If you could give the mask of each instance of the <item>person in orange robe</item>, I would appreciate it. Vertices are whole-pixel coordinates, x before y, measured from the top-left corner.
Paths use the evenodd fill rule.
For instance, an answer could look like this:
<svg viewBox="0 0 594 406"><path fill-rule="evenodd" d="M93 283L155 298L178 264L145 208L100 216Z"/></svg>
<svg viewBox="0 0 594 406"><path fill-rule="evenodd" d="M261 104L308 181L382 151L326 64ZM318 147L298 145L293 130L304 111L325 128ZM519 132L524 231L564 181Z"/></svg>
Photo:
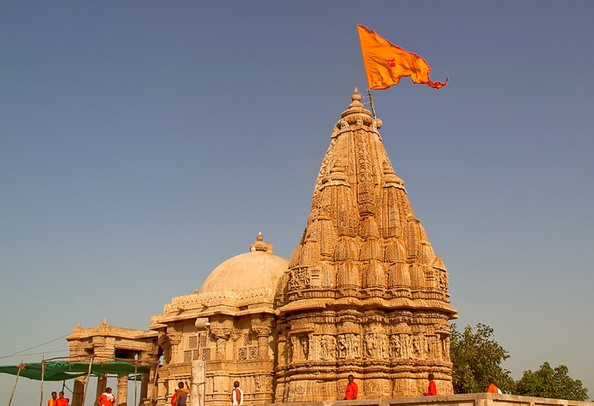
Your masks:
<svg viewBox="0 0 594 406"><path fill-rule="evenodd" d="M423 394L426 396L436 396L437 394L436 385L434 381L434 376L431 372L428 376L429 384L427 393Z"/></svg>
<svg viewBox="0 0 594 406"><path fill-rule="evenodd" d="M55 391L51 393L51 398L48 402L48 406L57 406L57 391L56 393Z"/></svg>
<svg viewBox="0 0 594 406"><path fill-rule="evenodd" d="M497 387L493 379L491 377L489 380L489 385L486 390L487 393L494 393L496 394L501 393L500 389Z"/></svg>
<svg viewBox="0 0 594 406"><path fill-rule="evenodd" d="M183 382L179 382L178 387L172 400L174 402L174 406L187 406L188 403L189 405L189 401L188 397L190 393L190 391Z"/></svg>
<svg viewBox="0 0 594 406"><path fill-rule="evenodd" d="M61 391L57 400L56 406L68 406L69 399L64 397L64 393L65 392Z"/></svg>
<svg viewBox="0 0 594 406"><path fill-rule="evenodd" d="M345 399L348 400L356 400L358 396L358 386L354 381L354 376L349 374L348 379L348 383L346 388Z"/></svg>
<svg viewBox="0 0 594 406"><path fill-rule="evenodd" d="M116 402L116 398L115 397L112 393L112 389L109 387L107 387L105 392L98 397L98 402L99 406L114 406Z"/></svg>

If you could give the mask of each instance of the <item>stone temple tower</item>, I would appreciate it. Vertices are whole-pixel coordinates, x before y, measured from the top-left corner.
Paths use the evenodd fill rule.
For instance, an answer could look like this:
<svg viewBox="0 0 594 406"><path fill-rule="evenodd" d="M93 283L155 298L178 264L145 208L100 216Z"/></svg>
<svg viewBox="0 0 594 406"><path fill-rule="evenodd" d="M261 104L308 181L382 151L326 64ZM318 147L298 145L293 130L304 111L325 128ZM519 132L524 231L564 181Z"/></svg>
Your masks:
<svg viewBox="0 0 594 406"><path fill-rule="evenodd" d="M453 394L449 350L449 320L456 318L456 310L449 304L448 275L442 260L436 256L420 222L414 215L402 180L396 176L385 150L379 132L382 122L374 118L361 102L361 96L355 89L352 102L336 124L315 185L308 222L300 241L292 256L287 270L280 280L276 298L278 343L275 402L293 402L343 399L348 375L352 374L359 386L360 398L378 398L422 395L427 390L427 375L433 372L439 394Z"/></svg>

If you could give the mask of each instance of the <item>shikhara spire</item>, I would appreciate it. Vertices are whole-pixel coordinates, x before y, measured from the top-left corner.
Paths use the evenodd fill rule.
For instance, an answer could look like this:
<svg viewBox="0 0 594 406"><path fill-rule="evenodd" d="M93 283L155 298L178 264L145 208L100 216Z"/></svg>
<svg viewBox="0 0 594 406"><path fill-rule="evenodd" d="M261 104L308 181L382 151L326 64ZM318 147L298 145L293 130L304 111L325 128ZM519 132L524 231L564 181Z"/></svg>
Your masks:
<svg viewBox="0 0 594 406"><path fill-rule="evenodd" d="M314 188L311 210L305 230L282 279L277 301L280 316L279 345L284 339L287 346L283 354L279 346L279 369L277 395L282 390L284 401L306 401L320 398L328 379L329 386L344 374L355 372L359 380L374 379L379 392L388 385L393 396L418 393L416 385L425 382L427 370L434 373L442 393L451 393L451 365L449 359L449 319L456 318L456 311L449 303L447 272L441 259L436 257L419 220L415 217L407 197L403 181L397 177L384 148L379 131L383 122L374 118L361 102L361 96L356 89L352 96L352 102L336 124ZM321 375L314 380L307 377L313 369L304 365L313 363ZM377 392L377 398L387 395ZM368 392L365 397L375 397Z"/></svg>

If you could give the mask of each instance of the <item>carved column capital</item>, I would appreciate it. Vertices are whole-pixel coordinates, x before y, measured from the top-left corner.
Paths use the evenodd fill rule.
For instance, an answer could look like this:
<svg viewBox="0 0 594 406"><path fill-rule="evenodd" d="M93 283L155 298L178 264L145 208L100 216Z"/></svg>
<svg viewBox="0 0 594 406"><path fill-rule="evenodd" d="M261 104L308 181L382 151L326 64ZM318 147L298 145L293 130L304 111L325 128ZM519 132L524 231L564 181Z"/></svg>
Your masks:
<svg viewBox="0 0 594 406"><path fill-rule="evenodd" d="M230 338L232 333L232 329L228 328L216 327L218 328L212 328L211 327L210 332L214 339L217 340L223 339L226 341Z"/></svg>

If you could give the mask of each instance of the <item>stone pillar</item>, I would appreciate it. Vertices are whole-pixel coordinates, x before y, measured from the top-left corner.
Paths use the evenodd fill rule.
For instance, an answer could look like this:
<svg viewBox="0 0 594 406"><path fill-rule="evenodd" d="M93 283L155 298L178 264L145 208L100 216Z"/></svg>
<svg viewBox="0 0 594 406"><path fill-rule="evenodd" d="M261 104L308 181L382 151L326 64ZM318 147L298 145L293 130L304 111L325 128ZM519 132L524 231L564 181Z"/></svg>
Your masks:
<svg viewBox="0 0 594 406"><path fill-rule="evenodd" d="M218 315L211 318L211 326L210 331L212 336L216 341L216 360L226 360L226 344L230 337L233 331L233 319L228 316L222 316Z"/></svg>
<svg viewBox="0 0 594 406"><path fill-rule="evenodd" d="M143 404L146 405L154 405L156 402L156 381L157 367L153 365L150 369L148 381L147 392L146 397Z"/></svg>
<svg viewBox="0 0 594 406"><path fill-rule="evenodd" d="M103 374L98 376L97 380L97 384L96 395L94 401L94 405L99 406L97 401L100 396L103 392L105 392L107 385L107 374Z"/></svg>
<svg viewBox="0 0 594 406"><path fill-rule="evenodd" d="M141 383L140 397L138 405L134 405L134 406L138 406L143 404L145 399L147 398L148 389L149 381L149 374L144 373L146 374L142 374Z"/></svg>
<svg viewBox="0 0 594 406"><path fill-rule="evenodd" d="M160 375L158 380L157 381L157 398L156 396L157 405L163 405L167 404L167 398L168 394L167 387L167 381L165 377Z"/></svg>
<svg viewBox="0 0 594 406"><path fill-rule="evenodd" d="M251 322L251 326L252 330L256 333L257 337L258 347L258 358L264 360L269 359L269 338L272 333L273 320L269 317L263 316L257 316L252 318Z"/></svg>
<svg viewBox="0 0 594 406"><path fill-rule="evenodd" d="M84 387L85 377L86 376L83 376L75 378L72 399L71 406L83 406Z"/></svg>
<svg viewBox="0 0 594 406"><path fill-rule="evenodd" d="M204 406L205 382L204 369L205 371L205 361L201 360L192 361L191 368L190 393L190 406Z"/></svg>
<svg viewBox="0 0 594 406"><path fill-rule="evenodd" d="M122 405L127 406L128 381L128 374L119 374L117 378L117 396L116 398L118 406Z"/></svg>

